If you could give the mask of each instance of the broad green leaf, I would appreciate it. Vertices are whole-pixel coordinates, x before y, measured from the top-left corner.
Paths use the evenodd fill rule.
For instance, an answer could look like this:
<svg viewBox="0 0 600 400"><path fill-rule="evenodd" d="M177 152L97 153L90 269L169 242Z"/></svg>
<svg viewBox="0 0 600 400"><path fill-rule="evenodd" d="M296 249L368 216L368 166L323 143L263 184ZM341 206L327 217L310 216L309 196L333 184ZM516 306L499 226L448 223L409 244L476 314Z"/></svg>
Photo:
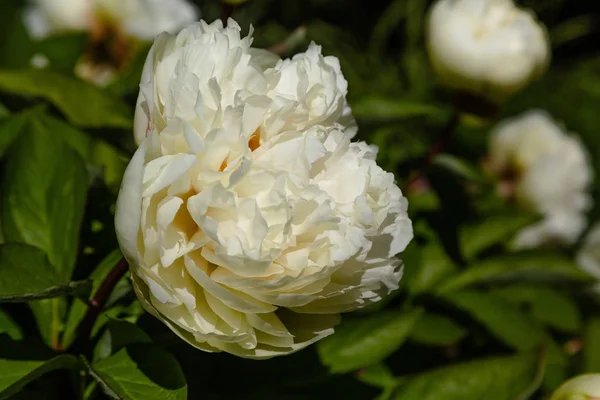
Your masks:
<svg viewBox="0 0 600 400"><path fill-rule="evenodd" d="M64 347L68 347L72 342L74 338L76 328L85 315L88 306L83 302L75 299L69 311L65 327L63 338ZM92 273L89 277L92 281L92 285L91 294L95 293L104 279L122 257L120 250L115 250L107 255Z"/></svg>
<svg viewBox="0 0 600 400"><path fill-rule="evenodd" d="M14 143L7 158L3 182L2 211L2 229L6 242L23 243L32 245L45 251L61 285L68 285L75 264L78 247L79 231L84 209L87 186L87 173L84 163L79 156L60 140L55 140L54 133L46 129L35 114L31 114L20 137ZM64 299L34 301L30 304L43 337L54 347L58 346L58 339L61 326L61 316L65 309Z"/></svg>
<svg viewBox="0 0 600 400"><path fill-rule="evenodd" d="M379 364L374 364L357 371L355 375L358 380L369 385L384 388L395 386L396 380L389 369L382 363L377 363Z"/></svg>
<svg viewBox="0 0 600 400"><path fill-rule="evenodd" d="M82 219L87 188L87 174L83 160L61 142L53 139L53 132L46 129L37 119L33 118L28 122L24 132L15 143L7 157L6 172L4 179L4 192L2 198L3 230L6 241L26 243L44 250L62 283L67 283L70 279L75 262L78 246L79 227Z"/></svg>
<svg viewBox="0 0 600 400"><path fill-rule="evenodd" d="M476 223L467 224L459 231L462 254L465 258L469 260L473 258L482 251L492 246L503 243L524 227L536 221L539 217L533 214L515 212L515 211L491 215L486 215Z"/></svg>
<svg viewBox="0 0 600 400"><path fill-rule="evenodd" d="M49 101L64 113L68 120L76 125L87 127L96 127L132 128L132 117L128 108L120 99L92 85L50 70L28 69L30 70L0 70L0 91L28 97L41 97Z"/></svg>
<svg viewBox="0 0 600 400"><path fill-rule="evenodd" d="M600 318L596 317L590 319L586 326L585 331L583 351L583 372L590 373L600 373Z"/></svg>
<svg viewBox="0 0 600 400"><path fill-rule="evenodd" d="M398 312L392 311L371 315L367 317L345 320L336 330L335 334L324 339L318 343L317 348L320 358L324 365L328 366L333 373L343 373L380 362L399 348L407 338L421 314L420 309L404 312Z"/></svg>
<svg viewBox="0 0 600 400"><path fill-rule="evenodd" d="M45 128L61 139L72 149L79 154L86 164L97 168L107 186L118 188L122 177L128 162L128 157L114 146L100 139L95 138L63 121L46 114L44 114L39 117Z"/></svg>
<svg viewBox="0 0 600 400"><path fill-rule="evenodd" d="M546 339L546 362L542 386L545 391L552 392L564 382L569 377L570 363L569 357L566 353L565 350L552 339Z"/></svg>
<svg viewBox="0 0 600 400"><path fill-rule="evenodd" d="M551 288L545 287L526 285L515 285L494 290L493 293L502 297L509 301L527 305L530 310L532 315L539 321L549 326L562 331L570 333L577 333L581 326L581 315L576 303L573 299Z"/></svg>
<svg viewBox="0 0 600 400"><path fill-rule="evenodd" d="M0 302L22 302L39 299L51 298L69 294L81 295L86 296L91 286L88 281L72 282L65 284L54 268L50 265L45 253L41 250L33 246L22 244L5 244L0 246Z"/></svg>
<svg viewBox="0 0 600 400"><path fill-rule="evenodd" d="M63 354L46 361L30 360L6 359L0 358L0 399L6 399L18 392L26 385L37 378L48 372L59 369L72 369L76 370L81 368L81 364L74 356Z"/></svg>
<svg viewBox="0 0 600 400"><path fill-rule="evenodd" d="M0 121L0 157L3 156L10 146L21 133L25 124L25 116L21 114L19 114L6 118Z"/></svg>
<svg viewBox="0 0 600 400"><path fill-rule="evenodd" d="M4 118L10 115L10 111L6 108L4 104L0 103L0 119Z"/></svg>
<svg viewBox="0 0 600 400"><path fill-rule="evenodd" d="M410 335L410 339L420 343L436 346L445 346L454 344L466 336L467 332L452 320L442 315L430 313L424 313L419 319L415 325Z"/></svg>
<svg viewBox="0 0 600 400"><path fill-rule="evenodd" d="M406 280L406 287L410 295L414 295L434 289L439 282L455 274L458 270L457 266L449 259L444 250L439 243L432 242L422 248L421 253L421 266Z"/></svg>
<svg viewBox="0 0 600 400"><path fill-rule="evenodd" d="M31 40L23 23L23 9L24 1L6 0L0 0L0 10L3 10L0 14L0 67L5 68L23 68L29 66L31 58L35 51L35 45Z"/></svg>
<svg viewBox="0 0 600 400"><path fill-rule="evenodd" d="M136 344L125 347L110 357L103 359L92 365L94 376L104 388L122 398L132 400L183 400L187 398L187 388L184 376L180 366L172 355L165 350L149 344Z"/></svg>
<svg viewBox="0 0 600 400"><path fill-rule="evenodd" d="M358 119L365 122L388 122L417 117L442 118L446 117L446 112L442 109L427 103L419 103L397 98L389 98L371 96L358 99L352 103L352 107L353 115Z"/></svg>
<svg viewBox="0 0 600 400"><path fill-rule="evenodd" d="M22 340L23 336L20 326L15 322L13 320L7 313L0 309L0 334L4 333L8 335L11 339L16 340Z"/></svg>
<svg viewBox="0 0 600 400"><path fill-rule="evenodd" d="M543 362L539 354L529 353L511 356L491 358L453 365L426 372L409 379L400 386L396 393L395 400L527 400L532 393L539 387L543 373Z"/></svg>
<svg viewBox="0 0 600 400"><path fill-rule="evenodd" d="M573 283L585 283L591 281L591 277L580 269L570 260L559 252L541 251L530 251L505 255L485 260L473 265L469 268L445 281L437 290L438 293L446 293L458 290L471 285L504 282L519 281Z"/></svg>
<svg viewBox="0 0 600 400"><path fill-rule="evenodd" d="M545 338L545 333L538 323L529 317L516 306L496 295L474 291L463 291L444 295L443 300L467 313L474 319L480 323L494 336L505 344L518 350L530 350L541 344Z"/></svg>
<svg viewBox="0 0 600 400"><path fill-rule="evenodd" d="M143 330L133 323L119 320L109 320L106 326L106 329L100 338L94 350L94 360L96 361L108 357L128 345L136 343L150 343L151 339Z"/></svg>

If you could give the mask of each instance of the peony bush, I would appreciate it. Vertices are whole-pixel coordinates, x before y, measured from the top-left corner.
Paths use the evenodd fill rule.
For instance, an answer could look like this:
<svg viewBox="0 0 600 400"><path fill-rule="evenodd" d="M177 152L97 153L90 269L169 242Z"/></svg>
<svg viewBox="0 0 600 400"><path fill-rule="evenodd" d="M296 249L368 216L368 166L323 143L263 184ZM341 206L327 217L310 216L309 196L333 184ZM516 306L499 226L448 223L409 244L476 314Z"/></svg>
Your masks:
<svg viewBox="0 0 600 400"><path fill-rule="evenodd" d="M516 400L594 400L600 397L600 226L598 209L599 93L596 10L592 2L485 0L395 0L376 2L317 0L282 2L255 0L0 0L0 321L0 399L243 399Z"/></svg>

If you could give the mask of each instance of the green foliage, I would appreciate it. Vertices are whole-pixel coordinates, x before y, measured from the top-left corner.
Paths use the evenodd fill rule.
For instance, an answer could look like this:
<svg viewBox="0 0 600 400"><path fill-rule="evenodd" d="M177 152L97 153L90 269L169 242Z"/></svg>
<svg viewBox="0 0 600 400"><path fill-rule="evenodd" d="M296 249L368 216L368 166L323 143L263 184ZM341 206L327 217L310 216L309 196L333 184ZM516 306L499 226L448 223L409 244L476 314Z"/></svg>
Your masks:
<svg viewBox="0 0 600 400"><path fill-rule="evenodd" d="M404 312L381 312L375 315L346 321L336 330L336 334L320 341L317 348L322 362L329 367L332 373L339 373L346 372L374 364L381 361L394 352L406 339L421 313L420 309Z"/></svg>

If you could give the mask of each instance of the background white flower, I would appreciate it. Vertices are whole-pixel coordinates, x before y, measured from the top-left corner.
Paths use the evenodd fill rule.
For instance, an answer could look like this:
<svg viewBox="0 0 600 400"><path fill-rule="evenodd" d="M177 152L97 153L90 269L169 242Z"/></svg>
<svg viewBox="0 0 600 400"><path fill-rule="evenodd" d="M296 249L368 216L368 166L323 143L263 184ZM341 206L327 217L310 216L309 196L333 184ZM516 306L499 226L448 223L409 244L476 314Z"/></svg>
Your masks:
<svg viewBox="0 0 600 400"><path fill-rule="evenodd" d="M43 38L53 34L75 31L91 31L98 29L98 25L109 24L116 25L125 35L142 40L153 40L155 36L164 31L175 33L184 26L198 19L198 10L190 3L184 0L34 0L26 12L25 23L31 35L37 38Z"/></svg>
<svg viewBox="0 0 600 400"><path fill-rule="evenodd" d="M312 44L307 53L268 67L250 47L251 37L241 38L239 26L230 19L227 29L218 21L210 25L203 22L189 26L176 36L165 34L158 37L146 62L136 114L136 139L141 144L127 170L117 204L116 226L120 245L132 268L134 287L145 308L192 345L207 351L225 351L248 358L265 358L296 351L332 333L340 313L368 305L397 287L401 274L401 261L396 258L412 238L412 227L406 212L407 203L391 174L382 170L375 162L376 149L362 142L352 143L355 127L344 125L346 87L336 59L321 56L319 47Z"/></svg>
<svg viewBox="0 0 600 400"><path fill-rule="evenodd" d="M585 375L581 375L571 379L558 388L552 396L550 400L593 400L600 397L600 374L587 374Z"/></svg>
<svg viewBox="0 0 600 400"><path fill-rule="evenodd" d="M516 7L512 0L438 0L432 7L429 17L427 31L427 45L432 65L444 86L477 94L495 101L501 100L521 89L544 72L549 64L550 53L549 42L545 29L535 18L533 14Z"/></svg>
<svg viewBox="0 0 600 400"><path fill-rule="evenodd" d="M522 248L536 247L543 244L573 244L587 225L585 213L593 204L588 190L592 180L592 171L588 156L583 146L577 137L568 134L544 112L536 110L516 118L504 121L492 132L490 140L490 165L495 172L503 176L512 189L512 194L522 206L538 212L544 216L542 221L524 229L516 237L516 246Z"/></svg>

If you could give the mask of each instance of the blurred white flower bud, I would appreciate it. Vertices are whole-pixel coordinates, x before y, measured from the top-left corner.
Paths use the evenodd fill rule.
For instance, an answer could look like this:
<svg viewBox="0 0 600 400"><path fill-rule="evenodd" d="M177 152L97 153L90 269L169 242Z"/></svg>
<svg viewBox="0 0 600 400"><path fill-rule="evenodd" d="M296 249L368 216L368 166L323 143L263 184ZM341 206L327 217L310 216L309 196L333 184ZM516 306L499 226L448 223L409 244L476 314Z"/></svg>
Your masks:
<svg viewBox="0 0 600 400"><path fill-rule="evenodd" d="M501 101L524 87L543 73L549 64L550 54L549 40L544 27L531 13L517 8L512 0L438 0L431 8L427 29L427 47L433 67L444 85L457 90L464 91L495 101Z"/></svg>
<svg viewBox="0 0 600 400"><path fill-rule="evenodd" d="M524 229L517 236L515 244L519 248L531 248L546 244L573 244L587 225L585 213L592 205L592 199L589 193L592 176L592 169L585 149L577 137L568 134L544 112L535 110L513 119L506 120L496 127L490 138L490 157L489 161L491 169L504 180L504 187L509 190L504 194L514 196L523 207L537 212L544 216L542 221Z"/></svg>
<svg viewBox="0 0 600 400"><path fill-rule="evenodd" d="M550 400L597 400L600 396L600 374L589 374L578 376L568 381L555 391Z"/></svg>

